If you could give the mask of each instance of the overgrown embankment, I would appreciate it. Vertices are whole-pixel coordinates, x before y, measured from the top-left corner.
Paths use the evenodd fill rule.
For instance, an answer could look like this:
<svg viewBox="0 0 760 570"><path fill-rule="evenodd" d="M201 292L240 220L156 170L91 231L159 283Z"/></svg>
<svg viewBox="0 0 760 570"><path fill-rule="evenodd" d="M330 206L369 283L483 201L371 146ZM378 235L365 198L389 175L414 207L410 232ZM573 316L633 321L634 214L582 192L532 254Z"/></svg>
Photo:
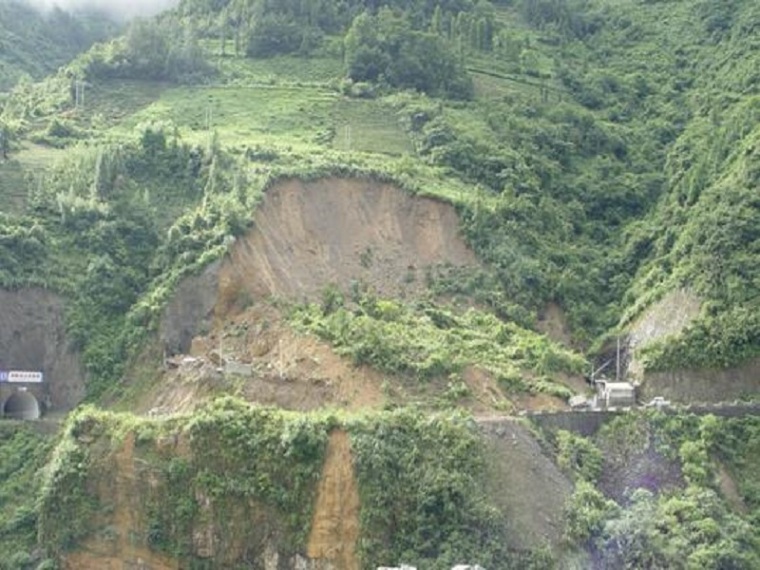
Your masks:
<svg viewBox="0 0 760 570"><path fill-rule="evenodd" d="M403 561L430 568L448 568L465 560L493 568L510 568L518 560L546 560L551 554L542 550L544 539L557 546L556 524L560 513L561 499L543 514L553 521L548 528L542 518L527 518L510 499L492 502L506 480L504 470L531 470L519 461L510 462L512 439L496 437L487 444L473 422L462 415L432 416L407 409L358 417L337 417L327 413L303 415L256 407L225 398L197 411L194 415L158 421L86 409L71 416L48 470L40 505L40 536L43 545L67 568L95 568L111 559L129 563L147 559L158 568L194 567L234 568L241 564L266 565L276 563L283 568L371 568ZM530 536L506 538L510 528L530 528ZM487 457L497 448L502 459L494 464ZM555 491L537 488L536 493Z"/></svg>
<svg viewBox="0 0 760 570"><path fill-rule="evenodd" d="M733 417L700 416L681 413L646 412L624 414L607 423L589 439L566 431L549 431L547 440L555 450L558 465L575 480L575 490L566 507L565 538L587 551L586 568L691 568L697 566L713 569L730 567L745 569L755 568L760 560L760 539L755 528L757 516L757 453L759 420L757 416Z"/></svg>
<svg viewBox="0 0 760 570"><path fill-rule="evenodd" d="M36 432L31 426L15 422L3 421L0 425L0 570L17 570L38 567L45 555L37 547L37 536L39 511L37 501L42 483L40 473L44 466L54 443L53 439Z"/></svg>

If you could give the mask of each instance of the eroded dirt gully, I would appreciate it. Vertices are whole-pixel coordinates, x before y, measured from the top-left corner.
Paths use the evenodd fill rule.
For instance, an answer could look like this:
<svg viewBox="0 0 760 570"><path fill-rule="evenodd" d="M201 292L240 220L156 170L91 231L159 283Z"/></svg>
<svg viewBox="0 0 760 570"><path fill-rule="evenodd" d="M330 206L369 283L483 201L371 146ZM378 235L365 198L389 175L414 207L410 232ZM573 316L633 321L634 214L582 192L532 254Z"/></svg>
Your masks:
<svg viewBox="0 0 760 570"><path fill-rule="evenodd" d="M341 570L359 570L360 566L356 548L359 537L360 523L359 517L360 503L358 488L354 473L349 439L348 434L342 431L334 431L331 435L329 442L322 474L319 484L316 502L307 549L307 554L310 559L321 559L329 561Z"/></svg>

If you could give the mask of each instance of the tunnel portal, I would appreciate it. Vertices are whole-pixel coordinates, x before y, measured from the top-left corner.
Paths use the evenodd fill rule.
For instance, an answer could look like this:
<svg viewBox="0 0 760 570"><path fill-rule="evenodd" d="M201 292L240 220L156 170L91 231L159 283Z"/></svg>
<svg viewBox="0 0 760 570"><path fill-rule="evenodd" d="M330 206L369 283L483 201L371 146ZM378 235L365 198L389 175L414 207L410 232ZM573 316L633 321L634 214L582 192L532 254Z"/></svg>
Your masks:
<svg viewBox="0 0 760 570"><path fill-rule="evenodd" d="M27 420L35 420L40 418L40 406L36 397L28 392L22 391L18 391L9 396L3 405L3 416L8 419Z"/></svg>

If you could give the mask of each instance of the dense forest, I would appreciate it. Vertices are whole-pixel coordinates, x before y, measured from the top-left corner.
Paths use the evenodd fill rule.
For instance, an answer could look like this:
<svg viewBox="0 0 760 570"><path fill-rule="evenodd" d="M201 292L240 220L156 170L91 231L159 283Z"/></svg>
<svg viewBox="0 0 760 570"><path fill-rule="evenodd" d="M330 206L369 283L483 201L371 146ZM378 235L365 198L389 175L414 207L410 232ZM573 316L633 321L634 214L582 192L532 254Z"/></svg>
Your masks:
<svg viewBox="0 0 760 570"><path fill-rule="evenodd" d="M425 382L444 377L454 395L468 366L479 364L510 390L567 399L573 394L557 377L582 374L615 337L624 336L638 317L670 291L686 290L700 301L697 317L679 334L646 347L643 362L647 372L689 369L728 370L760 357L760 4L752 0L386 0L186 0L152 19L136 19L117 37L117 28L97 14L39 13L17 2L0 2L0 143L0 286L8 290L40 286L67 298L66 327L86 369L89 402L113 402L127 396L135 364L155 337L163 310L181 280L223 257L251 227L251 212L278 181L336 176L378 180L455 204L466 240L483 264L477 271L428 275L427 284L438 297L465 300L476 308L464 314L434 301L412 303L357 290L349 296L327 283L320 303L289 307L288 322L295 330L316 335L354 363ZM631 425L616 424L589 440L564 433L547 435L542 442L576 485L566 524L566 548L597 568L752 568L758 566L756 421L654 415ZM483 533L461 534L436 509L424 525L438 540L408 532L408 540L367 543L367 556L425 551L431 565L452 561L443 544L498 565L502 553L491 533L501 522L474 500L429 495L419 489L419 504L443 500L442 512L459 504ZM621 498L599 492L615 446L627 438L681 466L676 486L665 494L648 488ZM0 494L3 518L0 568L32 568L37 517L55 517L49 480L43 496ZM30 456L23 469L36 471L48 449L31 432L10 430L2 449L10 456ZM567 346L559 346L536 332L546 306L559 306L570 330ZM376 493L367 433L385 428L382 420L346 424L367 457L361 473L370 492ZM716 483L719 466L728 466L739 482L740 508L724 501ZM560 563L545 551L514 557L507 567L548 568ZM81 492L76 450L70 446L60 463L60 476ZM326 422L308 423L310 462L322 458ZM403 415L386 420L401 433L427 437L428 426ZM470 494L478 488L475 461L464 483ZM390 444L378 452L404 458L409 451ZM468 434L454 430L449 436L469 450ZM163 548L175 548L175 534L157 535ZM390 534L381 511L368 523ZM426 455L443 482L446 469ZM268 418L280 429L292 429L286 420ZM229 413L222 407L208 412L213 419ZM11 474L17 464L9 460L0 467Z"/></svg>
<svg viewBox="0 0 760 570"><path fill-rule="evenodd" d="M87 11L73 14L56 7L43 14L32 8L27 3L16 0L9 0L0 4L0 48L2 55L0 62L0 90L5 91L14 86L20 79L39 80L90 47L93 43L107 39L118 32L119 26L105 15L94 11Z"/></svg>

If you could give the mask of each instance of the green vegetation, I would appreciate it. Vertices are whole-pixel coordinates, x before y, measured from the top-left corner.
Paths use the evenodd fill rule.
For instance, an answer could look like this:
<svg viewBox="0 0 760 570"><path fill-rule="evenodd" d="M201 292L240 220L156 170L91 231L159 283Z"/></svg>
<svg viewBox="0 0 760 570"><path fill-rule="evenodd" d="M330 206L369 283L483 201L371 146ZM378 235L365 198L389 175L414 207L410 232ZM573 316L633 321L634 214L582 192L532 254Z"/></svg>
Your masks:
<svg viewBox="0 0 760 570"><path fill-rule="evenodd" d="M330 417L305 417L268 409L258 409L232 399L220 399L189 418L181 418L161 423L85 408L70 417L50 465L40 500L40 533L43 542L53 554L70 550L100 522L120 507L118 493L129 493L130 489L118 489L113 493L103 493L97 485L118 484L109 477L119 477L122 469L135 470L135 484L142 495L135 539L141 547L171 555L190 564L194 563L193 530L205 521L221 531L229 546L244 541L272 540L283 553L295 553L304 549L310 525L317 480L321 471L327 434L336 421ZM114 465L115 457L125 445L130 446L129 463ZM189 454L177 454L175 446L180 439L188 444ZM174 446L160 445L161 441L175 442ZM260 525L245 524L257 519ZM108 472L108 465L117 470Z"/></svg>
<svg viewBox="0 0 760 570"><path fill-rule="evenodd" d="M76 346L82 350L90 381L90 391L93 395L113 386L113 379L120 377L127 359L139 343L181 275L200 268L224 252L230 239L247 227L248 187L244 172L234 167L235 159L212 147L206 150L172 139L158 126L147 125L137 141L75 151L30 188L28 200L29 213L23 217L8 217L0 233L0 284L9 288L34 284L64 292L72 298L68 313L68 329Z"/></svg>
<svg viewBox="0 0 760 570"><path fill-rule="evenodd" d="M32 555L36 549L37 535L38 511L36 501L42 481L39 476L39 470L45 465L52 443L49 439L36 433L28 427L19 424L4 422L0 427L0 570L25 570L38 567L40 560Z"/></svg>
<svg viewBox="0 0 760 570"><path fill-rule="evenodd" d="M285 177L367 176L454 203L461 216L461 231L484 264L484 270L430 276L427 300L404 303L356 292L349 301L329 291L321 304L293 307L291 324L326 340L355 362L421 381L456 379L468 365L483 368L510 390L571 395L555 378L583 370L583 352L630 325L649 305L673 289L689 289L703 301L702 312L683 334L648 348L645 365L651 370L737 366L760 354L760 111L757 37L760 7L754 0L477 0L361 2L357 0L183 0L175 11L131 25L124 36L79 52L112 32L94 16L40 15L13 1L0 4L0 90L0 180L0 287L45 287L68 297L67 327L88 371L88 398L117 397L133 360L157 328L158 317L180 279L219 259L245 230L264 191ZM150 549L188 559L193 523L210 516L224 530L232 523L220 514L250 508L277 522L250 532L271 532L284 553L302 552L328 431L342 424L351 434L363 502L364 560L413 561L440 568L465 556L490 568L518 561L498 545L503 519L484 503L477 476L483 461L476 437L462 418L430 419L408 410L348 421L250 409L228 399L193 417L160 424L88 409L71 418L49 466L38 507L36 483L21 487L45 460L46 443L14 425L0 445L0 567L31 568L35 528L54 553L73 547L112 506L91 500L86 483L103 474L86 439L117 447L130 430L136 437L136 454L162 482L146 500L143 541ZM758 429L755 419L721 420L673 414L613 423L591 441L561 432L553 439L559 464L576 482L565 529L570 547L586 548L599 568L751 568L760 566L757 528L760 499ZM573 352L535 333L537 315L550 303L560 306L572 332ZM188 456L159 450L157 440L177 436L191 442ZM626 467L636 461L660 466L642 479ZM729 498L719 479L730 477L737 495ZM203 510L199 495L217 503L214 514ZM33 82L71 59L76 59L40 83Z"/></svg>
<svg viewBox="0 0 760 570"><path fill-rule="evenodd" d="M316 334L332 343L338 353L348 356L358 365L367 364L389 373L424 380L443 377L456 377L468 366L477 366L489 372L507 388L516 391L547 392L567 398L571 395L568 389L552 379L558 373L580 374L586 362L579 356L554 344L545 337L510 323L504 323L491 314L473 309L461 314L424 302L411 306L357 292L354 307L344 307L342 295L334 289L327 289L321 306L311 305L295 308L290 320L299 328Z"/></svg>
<svg viewBox="0 0 760 570"><path fill-rule="evenodd" d="M43 85L21 85L6 99L3 114L13 154L28 140L64 148L86 139L108 145L134 135L145 123L158 122L190 144L205 145L214 130L222 146L253 159L262 178L309 163L356 170L357 153L399 155L405 160L395 165L379 156L370 169L385 171L401 183L427 169L415 186L449 198L456 187L466 237L495 274L484 297L505 299L498 314L525 324L549 301L563 307L578 346L588 347L604 333L627 323L667 290L687 286L705 300L703 314L681 338L650 349L648 367L731 366L758 354L756 231L756 101L749 31L757 13L753 3L739 0L728 7L703 1L695 11L687 4L587 1L490 3L447 2L434 9L424 4L390 3L385 9L365 11L363 3L349 2L340 11L333 2L259 3L241 2L183 2L179 10L152 21L135 23L124 37L90 51ZM86 105L75 105L72 80L88 77ZM465 68L475 80L474 101L460 102L445 98L470 96ZM179 87L146 79L174 82L214 81L215 86ZM744 54L731 70L712 62L733 60Z"/></svg>
<svg viewBox="0 0 760 570"><path fill-rule="evenodd" d="M452 51L436 33L412 32L410 23L403 17L395 16L389 8L382 8L376 16L364 13L355 19L345 38L345 57L349 78L354 81L377 83L381 81L391 87L414 89L434 95L439 94L456 98L469 98L473 92L471 82L460 62Z"/></svg>
<svg viewBox="0 0 760 570"><path fill-rule="evenodd" d="M176 417L160 423L88 408L70 416L47 473L40 503L41 537L52 553L67 551L95 524L107 525L115 510L125 508L117 494L131 492L128 488L105 493L126 470L134 471L134 484L141 495L132 541L138 546L177 557L184 566L203 563L193 552L194 532L210 523L217 531L217 561L241 545L269 542L285 556L304 552L309 533L317 483L322 468L329 432L337 428L349 432L361 504L359 555L364 568L376 567L382 560L402 559L434 568L447 568L463 558L496 568L527 555L507 553L503 546L503 514L488 505L482 486L484 452L481 439L465 416L434 417L412 410L341 419L329 414L303 415L256 407L225 397L196 412L192 417ZM187 446L189 453L177 453L176 446ZM115 464L117 456L129 457L128 462ZM124 445L133 451L124 454Z"/></svg>
<svg viewBox="0 0 760 570"><path fill-rule="evenodd" d="M40 79L52 72L58 67L67 63L79 53L90 47L94 42L106 39L118 31L117 25L109 20L102 14L88 11L71 14L56 7L43 13L31 8L28 3L18 0L10 0L0 4L0 87L0 91L6 91L12 87L21 79Z"/></svg>
<svg viewBox="0 0 760 570"><path fill-rule="evenodd" d="M362 506L361 517L362 538L360 551L364 569L374 567L382 561L404 560L419 567L447 569L463 560L493 568L511 567L514 559L504 546L504 515L490 505L483 491L482 477L485 461L482 441L464 418L448 417L425 417L414 411L401 410L353 422L349 425Z"/></svg>
<svg viewBox="0 0 760 570"><path fill-rule="evenodd" d="M559 463L569 466L579 479L576 489L567 506L566 536L570 542L588 548L597 567L634 568L754 568L760 561L760 541L754 526L756 509L747 509L749 502L756 500L757 471L750 473L751 455L743 455L758 445L758 418L720 419L710 415L701 417L684 414L651 414L620 418L604 426L592 441L563 432L556 433ZM637 477L616 502L605 496L602 490L612 485L619 487L617 461L625 462L627 472L637 472ZM675 460L682 475L662 481L663 464ZM727 496L728 480L735 473L740 483L737 497Z"/></svg>

